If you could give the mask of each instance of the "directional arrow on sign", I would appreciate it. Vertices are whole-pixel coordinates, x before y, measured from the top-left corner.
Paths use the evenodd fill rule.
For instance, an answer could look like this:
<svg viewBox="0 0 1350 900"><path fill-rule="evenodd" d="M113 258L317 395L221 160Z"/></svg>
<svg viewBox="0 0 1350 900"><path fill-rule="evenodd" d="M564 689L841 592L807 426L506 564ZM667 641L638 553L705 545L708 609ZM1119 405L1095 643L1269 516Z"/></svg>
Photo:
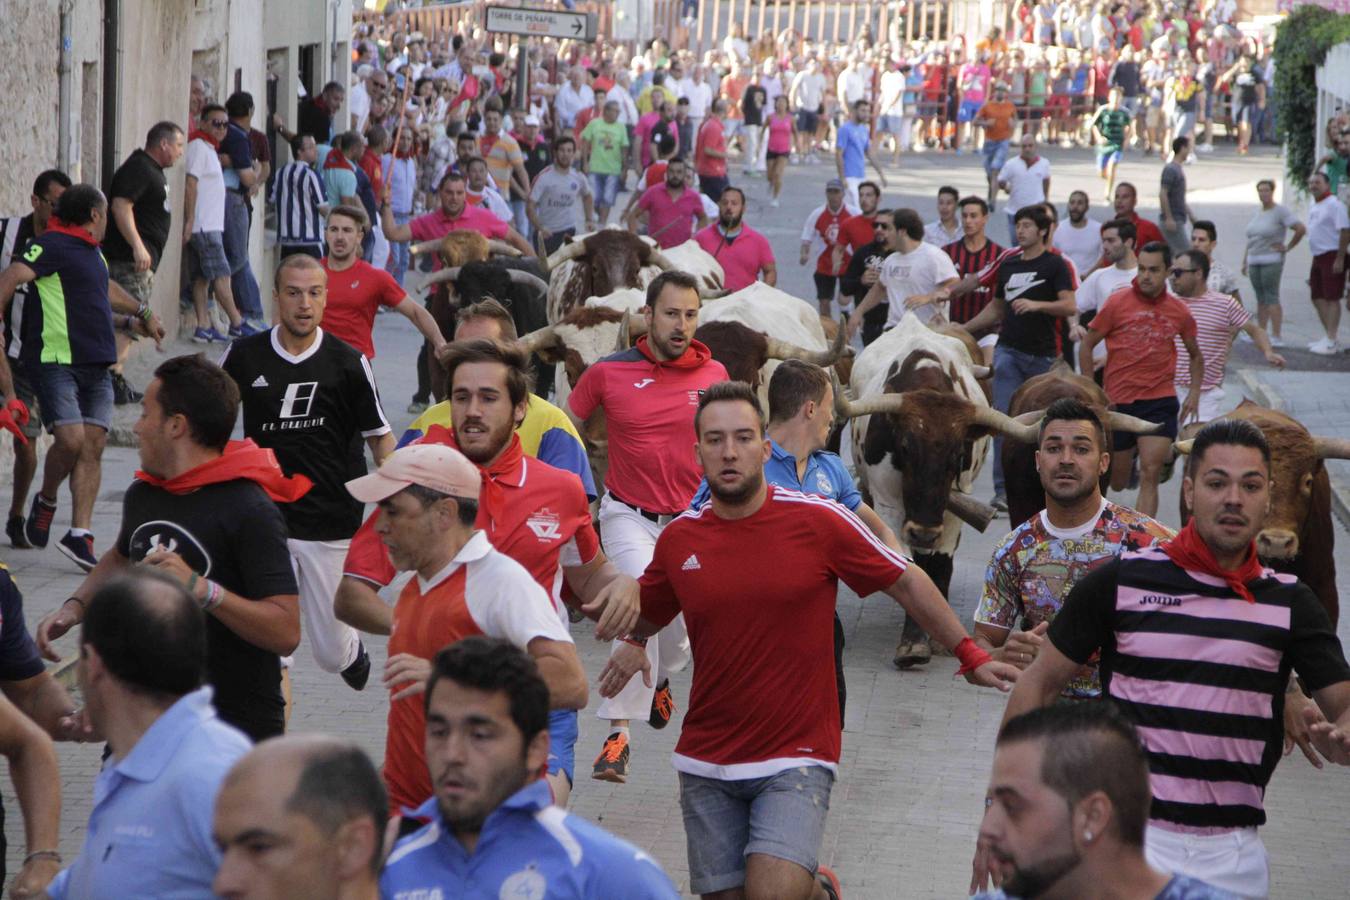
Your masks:
<svg viewBox="0 0 1350 900"><path fill-rule="evenodd" d="M578 20L574 22L573 29L574 34L580 34L584 27L583 22Z"/></svg>

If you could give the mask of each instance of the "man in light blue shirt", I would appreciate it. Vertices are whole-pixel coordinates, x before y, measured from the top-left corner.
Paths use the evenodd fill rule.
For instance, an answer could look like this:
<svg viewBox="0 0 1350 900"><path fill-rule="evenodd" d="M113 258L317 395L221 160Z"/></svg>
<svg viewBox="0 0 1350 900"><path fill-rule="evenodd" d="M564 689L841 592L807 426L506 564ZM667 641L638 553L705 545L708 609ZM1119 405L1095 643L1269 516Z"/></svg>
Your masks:
<svg viewBox="0 0 1350 900"><path fill-rule="evenodd" d="M507 641L475 635L438 652L425 688L425 751L435 795L415 811L415 818L427 823L396 843L379 882L382 897L442 897L449 898L545 897L558 900L673 900L680 895L652 857L585 820L553 805L549 785L537 776L548 755L548 691L532 657Z"/></svg>
<svg viewBox="0 0 1350 900"><path fill-rule="evenodd" d="M122 900L133 897L179 900L214 897L210 886L221 858L210 833L216 791L230 766L251 747L243 733L219 720L212 705L210 687L201 687L206 649L206 624L199 606L177 580L156 572L140 570L107 583L90 600L83 619L80 646L79 680L93 734L106 738L111 755L95 782L94 803L81 853L47 888L53 900Z"/></svg>
<svg viewBox="0 0 1350 900"><path fill-rule="evenodd" d="M853 478L838 455L825 450L833 425L834 390L830 377L822 367L800 360L786 360L777 367L770 379L768 392L769 418L765 431L771 445L771 456L764 466L764 478L769 484L831 499L851 510L883 542L898 553L905 554L894 533L868 504L864 503ZM844 639L842 624L836 612L834 624L836 675L842 726L846 697L846 688L842 666ZM697 509L710 501L710 492L705 478L696 492L690 508Z"/></svg>
<svg viewBox="0 0 1350 900"><path fill-rule="evenodd" d="M859 99L853 105L850 119L838 127L836 143L836 164L839 178L843 180L847 189L845 202L859 207L858 187L866 176L866 163L871 163L883 188L888 186L886 176L872 153L870 133L871 103L865 99Z"/></svg>

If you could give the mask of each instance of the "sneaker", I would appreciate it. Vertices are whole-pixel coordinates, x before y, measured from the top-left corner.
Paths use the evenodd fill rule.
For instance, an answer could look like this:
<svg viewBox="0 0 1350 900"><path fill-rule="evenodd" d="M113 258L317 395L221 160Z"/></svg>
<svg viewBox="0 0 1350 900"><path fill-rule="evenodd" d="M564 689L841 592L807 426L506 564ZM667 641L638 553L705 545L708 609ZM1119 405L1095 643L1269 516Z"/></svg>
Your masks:
<svg viewBox="0 0 1350 900"><path fill-rule="evenodd" d="M340 672L341 677L353 690L360 691L366 686L371 669L371 659L363 643L358 641L358 655L355 661Z"/></svg>
<svg viewBox="0 0 1350 900"><path fill-rule="evenodd" d="M51 527L57 507L57 503L46 500L38 493L34 495L25 527L25 536L32 547L45 548L48 544Z"/></svg>
<svg viewBox="0 0 1350 900"><path fill-rule="evenodd" d="M406 410L408 414L419 415L426 411L428 407L428 403L427 402L414 399L409 405Z"/></svg>
<svg viewBox="0 0 1350 900"><path fill-rule="evenodd" d="M14 549L31 549L32 545L28 540L25 534L25 520L22 515L16 514L10 516L7 521L6 532L11 544Z"/></svg>
<svg viewBox="0 0 1350 900"><path fill-rule="evenodd" d="M615 732L608 737L601 752L594 763L592 775L593 779L622 784L626 783L630 756L628 737L620 732Z"/></svg>
<svg viewBox="0 0 1350 900"><path fill-rule="evenodd" d="M779 199L775 197L772 200L770 206L773 208L777 208L781 205Z"/></svg>
<svg viewBox="0 0 1350 900"><path fill-rule="evenodd" d="M113 372L111 377L114 394L114 403L118 406L132 405L141 402L143 394L132 387L121 373Z"/></svg>
<svg viewBox="0 0 1350 900"><path fill-rule="evenodd" d="M842 900L842 889L837 875L829 868L823 865L819 865L816 875L816 879L829 898L829 900Z"/></svg>
<svg viewBox="0 0 1350 900"><path fill-rule="evenodd" d="M998 512L1005 513L1008 511L1006 496L1002 493L997 493L991 501L990 506Z"/></svg>
<svg viewBox="0 0 1350 900"><path fill-rule="evenodd" d="M1210 153L1214 152L1214 145L1211 143L1203 143L1196 146L1196 151L1200 153Z"/></svg>
<svg viewBox="0 0 1350 900"><path fill-rule="evenodd" d="M1314 354L1327 356L1334 355L1339 352L1339 345L1331 340L1325 338L1308 344L1308 350Z"/></svg>
<svg viewBox="0 0 1350 900"><path fill-rule="evenodd" d="M63 555L70 559L86 573L90 572L97 565L98 559L94 552L94 539L92 534L77 536L69 530L59 542L57 548Z"/></svg>
<svg viewBox="0 0 1350 900"><path fill-rule="evenodd" d="M260 333L259 329L255 328L246 321L242 319L240 325L229 327L229 339L234 339L248 337Z"/></svg>
<svg viewBox="0 0 1350 900"><path fill-rule="evenodd" d="M653 728L659 730L664 728L669 722L676 708L668 679L660 684L655 691L649 717L649 725Z"/></svg>
<svg viewBox="0 0 1350 900"><path fill-rule="evenodd" d="M1269 341L1272 347L1277 348L1285 347L1285 344L1281 337L1273 335L1269 336Z"/></svg>
<svg viewBox="0 0 1350 900"><path fill-rule="evenodd" d="M192 335L191 342L199 344L208 344L218 340L221 336L212 328L207 328L197 327Z"/></svg>

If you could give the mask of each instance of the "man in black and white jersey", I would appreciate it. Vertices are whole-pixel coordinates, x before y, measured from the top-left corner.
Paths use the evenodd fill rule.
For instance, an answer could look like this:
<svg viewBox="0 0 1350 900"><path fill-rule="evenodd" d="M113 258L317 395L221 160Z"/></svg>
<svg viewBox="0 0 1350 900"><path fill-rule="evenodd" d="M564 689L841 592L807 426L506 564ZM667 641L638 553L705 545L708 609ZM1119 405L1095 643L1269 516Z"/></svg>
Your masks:
<svg viewBox="0 0 1350 900"><path fill-rule="evenodd" d="M41 420L37 413L34 384L25 371L20 360L23 308L30 289L29 283L17 287L3 319L3 338L16 396L29 410L29 419L20 427L28 443L15 439L12 500L6 523L6 533L14 549L28 549L33 547L23 532L29 491L37 468L36 438L41 434ZM35 181L31 198L32 211L29 215L0 218L0 272L16 258L21 258L29 242L44 232L57 200L72 181L62 171L51 169L41 173Z"/></svg>
<svg viewBox="0 0 1350 900"><path fill-rule="evenodd" d="M241 395L245 436L274 451L286 475L305 475L314 486L296 502L280 504L289 532L288 547L298 583L302 618L316 661L325 671L338 672L356 690L364 688L371 662L355 630L335 619L333 604L350 540L361 524L364 507L345 490L346 481L366 474L362 440L368 445L377 464L394 448L394 436L381 408L372 370L361 352L320 329L327 293L327 274L319 262L304 254L283 259L275 275L274 296L280 323L267 332L232 342L220 364L237 383Z"/></svg>
<svg viewBox="0 0 1350 900"><path fill-rule="evenodd" d="M323 255L323 219L329 211L322 182L313 167L318 157L317 146L312 135L298 135L290 142L293 161L279 170L274 180L272 200L277 211L277 241L280 248L280 258L302 253L319 260Z"/></svg>

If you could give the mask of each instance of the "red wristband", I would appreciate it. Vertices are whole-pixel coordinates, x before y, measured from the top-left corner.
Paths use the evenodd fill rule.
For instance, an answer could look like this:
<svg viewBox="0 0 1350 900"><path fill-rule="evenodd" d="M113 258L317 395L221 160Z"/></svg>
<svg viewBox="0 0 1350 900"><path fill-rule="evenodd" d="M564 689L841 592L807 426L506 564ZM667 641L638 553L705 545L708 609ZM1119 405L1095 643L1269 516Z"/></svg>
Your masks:
<svg viewBox="0 0 1350 900"><path fill-rule="evenodd" d="M965 637L953 648L953 652L961 664L956 675L964 675L992 661L991 655L976 645L971 637Z"/></svg>

